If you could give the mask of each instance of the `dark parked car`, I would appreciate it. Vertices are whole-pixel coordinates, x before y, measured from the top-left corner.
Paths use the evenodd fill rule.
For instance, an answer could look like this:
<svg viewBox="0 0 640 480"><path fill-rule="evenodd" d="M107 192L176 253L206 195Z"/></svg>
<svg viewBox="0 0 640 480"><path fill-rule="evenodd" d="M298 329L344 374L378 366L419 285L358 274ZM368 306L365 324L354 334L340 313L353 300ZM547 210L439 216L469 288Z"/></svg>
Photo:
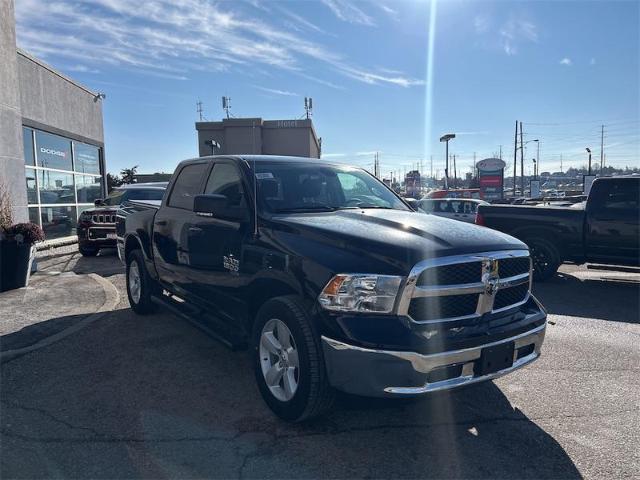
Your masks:
<svg viewBox="0 0 640 480"><path fill-rule="evenodd" d="M476 223L510 234L524 241L530 248L533 261L535 279L544 280L554 276L562 261L570 261L578 264L591 263L618 265L640 266L640 176L602 177L595 180L585 205L559 207L527 206L483 205L478 208Z"/></svg>
<svg viewBox="0 0 640 480"><path fill-rule="evenodd" d="M426 394L495 378L527 365L539 356L546 325L546 313L530 292L530 260L526 245L513 237L477 226L412 211L390 188L362 169L306 158L246 156L238 157L206 157L180 163L160 205L130 201L118 211L118 250L126 265L127 292L132 309L139 314L150 313L158 303L195 322L234 348L249 345L258 386L267 404L278 416L296 421L319 414L330 405L335 389L366 396L402 397Z"/></svg>
<svg viewBox="0 0 640 480"><path fill-rule="evenodd" d="M85 256L95 256L101 248L114 248L116 244L116 232L115 225L116 211L123 202L129 200L161 200L169 182L152 183L130 184L115 188L111 192L105 199L95 200L95 207L83 211L79 217L77 227L78 244L80 253Z"/></svg>

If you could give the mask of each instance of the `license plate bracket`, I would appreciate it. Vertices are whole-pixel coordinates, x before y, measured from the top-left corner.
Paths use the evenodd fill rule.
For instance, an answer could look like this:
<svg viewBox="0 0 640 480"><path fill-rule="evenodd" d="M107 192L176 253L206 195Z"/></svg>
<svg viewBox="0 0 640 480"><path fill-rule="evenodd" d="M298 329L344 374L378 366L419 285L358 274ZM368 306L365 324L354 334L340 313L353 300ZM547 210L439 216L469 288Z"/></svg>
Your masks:
<svg viewBox="0 0 640 480"><path fill-rule="evenodd" d="M481 352L481 357L477 360L474 368L476 375L486 375L500 371L510 367L513 365L515 346L514 342L507 342L489 347L483 348Z"/></svg>

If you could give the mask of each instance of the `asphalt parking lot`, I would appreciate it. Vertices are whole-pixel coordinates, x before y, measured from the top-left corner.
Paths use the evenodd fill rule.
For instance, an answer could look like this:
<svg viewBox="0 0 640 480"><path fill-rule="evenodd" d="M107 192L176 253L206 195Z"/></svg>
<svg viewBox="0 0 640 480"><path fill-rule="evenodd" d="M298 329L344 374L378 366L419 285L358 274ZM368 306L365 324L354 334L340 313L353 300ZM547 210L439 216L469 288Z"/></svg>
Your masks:
<svg viewBox="0 0 640 480"><path fill-rule="evenodd" d="M71 478L164 478L168 477L265 478L353 477L576 478L638 478L640 474L640 309L640 274L589 270L583 267L563 266L554 281L536 286L535 292L549 311L549 325L542 358L533 365L494 382L414 401L376 401L342 396L334 410L325 417L304 425L291 425L276 419L262 402L245 352L231 352L184 321L165 313L139 318L127 306L122 269L116 256L109 252L91 260L75 255L41 262L41 269L101 274L120 291L119 305L98 320L58 342L4 363L1 368L1 477L6 478L64 477Z"/></svg>

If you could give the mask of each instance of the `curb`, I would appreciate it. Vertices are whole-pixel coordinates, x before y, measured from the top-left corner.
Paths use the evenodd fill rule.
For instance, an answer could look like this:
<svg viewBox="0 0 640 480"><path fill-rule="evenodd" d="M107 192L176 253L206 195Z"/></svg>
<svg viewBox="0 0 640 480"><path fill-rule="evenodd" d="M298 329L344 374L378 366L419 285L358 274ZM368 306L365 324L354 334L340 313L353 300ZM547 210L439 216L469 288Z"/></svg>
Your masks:
<svg viewBox="0 0 640 480"><path fill-rule="evenodd" d="M105 294L105 300L102 306L96 312L89 314L83 319L74 325L41 340L29 346L4 352L0 352L0 364L4 364L21 356L38 350L53 344L81 330L96 321L102 318L116 307L121 299L118 290L111 282L96 274L91 273L87 275L102 287Z"/></svg>

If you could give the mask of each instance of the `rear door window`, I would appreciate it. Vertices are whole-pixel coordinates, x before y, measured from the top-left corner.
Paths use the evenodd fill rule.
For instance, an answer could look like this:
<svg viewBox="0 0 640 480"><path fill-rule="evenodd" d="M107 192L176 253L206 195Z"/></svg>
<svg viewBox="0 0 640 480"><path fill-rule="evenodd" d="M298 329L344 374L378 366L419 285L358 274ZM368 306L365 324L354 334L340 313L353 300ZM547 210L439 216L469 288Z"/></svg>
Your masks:
<svg viewBox="0 0 640 480"><path fill-rule="evenodd" d="M640 194L640 190L638 187L639 182L625 181L613 184L605 196L603 204L603 208L610 211L639 211Z"/></svg>
<svg viewBox="0 0 640 480"><path fill-rule="evenodd" d="M193 210L193 197L201 192L201 187L207 168L207 163L200 163L185 166L180 172L174 184L168 203L169 207L179 208L189 210Z"/></svg>

